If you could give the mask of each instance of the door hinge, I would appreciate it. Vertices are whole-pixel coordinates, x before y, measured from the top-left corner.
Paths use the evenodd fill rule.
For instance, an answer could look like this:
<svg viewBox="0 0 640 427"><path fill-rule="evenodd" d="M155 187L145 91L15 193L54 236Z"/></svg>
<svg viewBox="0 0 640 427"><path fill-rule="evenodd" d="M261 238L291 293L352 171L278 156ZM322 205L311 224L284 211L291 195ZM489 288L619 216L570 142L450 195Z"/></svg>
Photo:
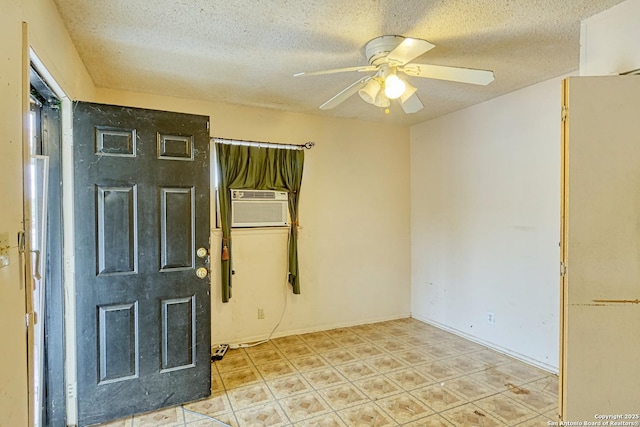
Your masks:
<svg viewBox="0 0 640 427"><path fill-rule="evenodd" d="M18 232L18 238L17 236L18 244L18 249L19 253L23 253L25 252L26 244L26 240L25 231L22 230Z"/></svg>
<svg viewBox="0 0 640 427"><path fill-rule="evenodd" d="M76 398L76 383L71 383L67 385L67 399L75 400Z"/></svg>
<svg viewBox="0 0 640 427"><path fill-rule="evenodd" d="M567 120L568 116L568 107L566 106L562 106L561 115L561 121L564 122Z"/></svg>
<svg viewBox="0 0 640 427"><path fill-rule="evenodd" d="M560 276L563 277L565 276L567 272L567 268L565 263L562 260L560 263Z"/></svg>
<svg viewBox="0 0 640 427"><path fill-rule="evenodd" d="M35 312L25 313L25 321L27 329L31 324L36 325L37 323L37 315Z"/></svg>

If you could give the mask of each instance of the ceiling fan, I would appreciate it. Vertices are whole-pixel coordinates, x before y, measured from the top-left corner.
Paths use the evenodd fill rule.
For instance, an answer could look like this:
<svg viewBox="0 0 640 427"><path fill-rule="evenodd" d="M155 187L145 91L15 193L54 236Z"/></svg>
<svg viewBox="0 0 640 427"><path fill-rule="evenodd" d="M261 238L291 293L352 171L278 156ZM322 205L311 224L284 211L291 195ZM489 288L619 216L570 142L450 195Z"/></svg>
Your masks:
<svg viewBox="0 0 640 427"><path fill-rule="evenodd" d="M436 46L425 40L393 35L384 35L376 38L368 42L365 47L365 53L370 65L326 70L321 71L296 73L294 77L319 75L346 72L376 72L361 78L318 107L324 111L335 107L357 92L363 100L373 105L385 108L390 105L390 99L398 99L405 113L414 113L420 111L424 106L416 94L416 88L397 76L400 72L410 76L437 79L481 85L486 85L494 80L494 71L414 63L410 62Z"/></svg>

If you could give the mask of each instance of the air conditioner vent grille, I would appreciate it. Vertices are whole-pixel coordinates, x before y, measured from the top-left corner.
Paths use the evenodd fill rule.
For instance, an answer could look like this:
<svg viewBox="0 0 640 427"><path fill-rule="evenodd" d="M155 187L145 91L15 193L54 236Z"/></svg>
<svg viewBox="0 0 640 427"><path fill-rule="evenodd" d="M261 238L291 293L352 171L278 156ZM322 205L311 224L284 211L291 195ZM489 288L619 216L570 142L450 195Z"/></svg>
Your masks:
<svg viewBox="0 0 640 427"><path fill-rule="evenodd" d="M280 191L231 189L232 213L232 227L255 227L286 226L288 223L288 193Z"/></svg>
<svg viewBox="0 0 640 427"><path fill-rule="evenodd" d="M236 194L235 198L240 199L240 198L244 199L265 200L275 200L275 192L271 191L263 191L245 190L239 191L237 190L233 192Z"/></svg>
<svg viewBox="0 0 640 427"><path fill-rule="evenodd" d="M259 225L267 226L268 225L286 225L286 205L278 202L258 202L256 203L248 202L238 203L233 205L233 220L236 226Z"/></svg>
<svg viewBox="0 0 640 427"><path fill-rule="evenodd" d="M288 193L283 191L263 190L241 190L231 189L231 196L232 200L288 200Z"/></svg>

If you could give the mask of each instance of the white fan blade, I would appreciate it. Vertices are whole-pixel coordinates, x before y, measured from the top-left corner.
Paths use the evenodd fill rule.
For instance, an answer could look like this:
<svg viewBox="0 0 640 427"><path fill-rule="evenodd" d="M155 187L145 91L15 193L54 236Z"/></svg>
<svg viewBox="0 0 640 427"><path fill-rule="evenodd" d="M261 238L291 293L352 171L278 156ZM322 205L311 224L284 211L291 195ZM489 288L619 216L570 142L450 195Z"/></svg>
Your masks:
<svg viewBox="0 0 640 427"><path fill-rule="evenodd" d="M305 76L309 76L329 74L339 73L346 72L365 72L374 71L378 68L375 66L358 66L352 67L326 70L311 72L302 72L294 74L294 77Z"/></svg>
<svg viewBox="0 0 640 427"><path fill-rule="evenodd" d="M419 111L424 108L424 106L415 92L412 95L403 102L400 102L402 108L403 108L404 112L408 114L415 113Z"/></svg>
<svg viewBox="0 0 640 427"><path fill-rule="evenodd" d="M366 85L368 81L372 79L373 76L367 76L360 79L346 88L324 103L318 108L323 110L327 110L335 107L357 92Z"/></svg>
<svg viewBox="0 0 640 427"><path fill-rule="evenodd" d="M388 54L387 59L392 66L401 66L409 62L435 47L436 46L422 39L405 38L401 43Z"/></svg>
<svg viewBox="0 0 640 427"><path fill-rule="evenodd" d="M486 85L490 83L494 80L494 71L434 65L410 63L401 68L401 71L411 76L453 81L481 85Z"/></svg>

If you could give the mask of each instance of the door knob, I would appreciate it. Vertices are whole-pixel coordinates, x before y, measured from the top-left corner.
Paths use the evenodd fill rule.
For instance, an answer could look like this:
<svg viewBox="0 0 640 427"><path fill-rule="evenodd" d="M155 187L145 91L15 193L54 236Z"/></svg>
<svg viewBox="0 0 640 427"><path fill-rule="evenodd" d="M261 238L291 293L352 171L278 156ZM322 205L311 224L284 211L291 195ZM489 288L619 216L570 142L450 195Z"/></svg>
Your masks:
<svg viewBox="0 0 640 427"><path fill-rule="evenodd" d="M206 258L208 254L208 250L206 248L202 247L201 247L199 248L198 248L196 253L199 258Z"/></svg>
<svg viewBox="0 0 640 427"><path fill-rule="evenodd" d="M206 268L202 267L196 270L196 276L201 279L202 279L206 278L208 274L208 270Z"/></svg>

